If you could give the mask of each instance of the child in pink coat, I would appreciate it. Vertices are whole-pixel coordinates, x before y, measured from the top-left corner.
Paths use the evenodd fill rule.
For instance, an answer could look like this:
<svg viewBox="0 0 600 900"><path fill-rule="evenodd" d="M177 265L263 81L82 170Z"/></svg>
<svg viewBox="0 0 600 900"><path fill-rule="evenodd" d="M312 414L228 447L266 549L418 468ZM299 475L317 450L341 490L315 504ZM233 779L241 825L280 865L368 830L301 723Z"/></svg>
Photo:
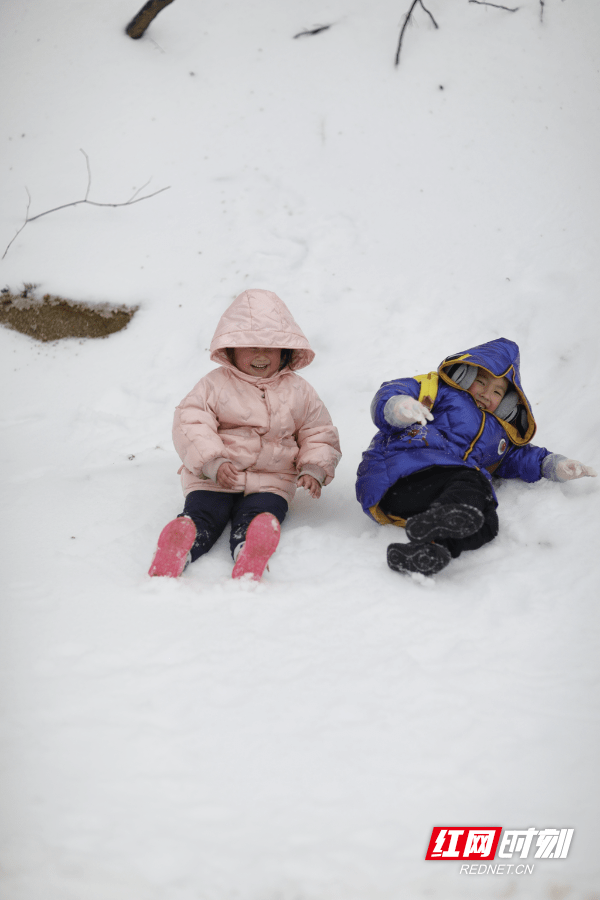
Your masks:
<svg viewBox="0 0 600 900"><path fill-rule="evenodd" d="M310 364L316 355L280 297L269 290L247 290L237 297L221 318L210 346L211 360L220 365L200 380L174 411L173 440L183 464L180 469L185 501L183 513L163 529L149 574L177 577L189 563L210 550L231 520L230 546L234 561L233 578L249 573L258 581L279 540L279 530L298 485L308 490L313 498L319 498L322 486L330 483L341 455L338 434L324 405L313 388L296 371Z"/></svg>

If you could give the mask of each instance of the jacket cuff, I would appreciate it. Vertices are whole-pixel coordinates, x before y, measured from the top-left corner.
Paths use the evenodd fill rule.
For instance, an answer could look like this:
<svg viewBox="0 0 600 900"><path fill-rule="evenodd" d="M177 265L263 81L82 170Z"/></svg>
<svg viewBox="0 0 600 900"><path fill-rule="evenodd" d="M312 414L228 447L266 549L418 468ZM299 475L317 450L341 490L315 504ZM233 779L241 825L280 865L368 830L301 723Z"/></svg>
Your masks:
<svg viewBox="0 0 600 900"><path fill-rule="evenodd" d="M216 458L205 463L201 470L203 475L217 484L217 473L220 465L226 462L230 462L230 460L226 458Z"/></svg>
<svg viewBox="0 0 600 900"><path fill-rule="evenodd" d="M316 479L322 487L326 477L326 471L319 466L312 464L307 464L302 466L298 476L298 478L304 475L309 475Z"/></svg>
<svg viewBox="0 0 600 900"><path fill-rule="evenodd" d="M557 473L557 467L559 463L567 458L560 454L550 453L543 459L541 469L542 477L555 482L564 482L566 479L561 478Z"/></svg>

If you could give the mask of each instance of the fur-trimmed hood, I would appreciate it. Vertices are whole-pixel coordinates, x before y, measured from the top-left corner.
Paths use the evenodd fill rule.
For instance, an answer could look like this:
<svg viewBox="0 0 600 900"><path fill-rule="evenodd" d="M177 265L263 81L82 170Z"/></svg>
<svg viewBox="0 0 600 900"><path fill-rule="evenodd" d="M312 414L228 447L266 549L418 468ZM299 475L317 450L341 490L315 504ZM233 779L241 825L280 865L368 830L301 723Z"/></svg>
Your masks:
<svg viewBox="0 0 600 900"><path fill-rule="evenodd" d="M308 366L313 360L315 355L305 335L295 321L284 302L273 292L260 289L245 290L236 298L223 314L218 324L210 346L211 360L227 368L235 368L226 353L226 348L247 347L272 347L292 350L292 357L288 364L290 369L297 370Z"/></svg>

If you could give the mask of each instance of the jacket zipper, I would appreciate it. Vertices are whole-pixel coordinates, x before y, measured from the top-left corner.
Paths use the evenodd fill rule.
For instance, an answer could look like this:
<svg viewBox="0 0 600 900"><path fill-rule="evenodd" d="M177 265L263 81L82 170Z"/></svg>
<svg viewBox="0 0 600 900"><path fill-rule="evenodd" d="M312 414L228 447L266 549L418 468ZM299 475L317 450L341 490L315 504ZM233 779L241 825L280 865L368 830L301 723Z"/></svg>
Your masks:
<svg viewBox="0 0 600 900"><path fill-rule="evenodd" d="M486 413L482 409L482 419L479 430L474 438L471 443L468 449L463 457L463 461L467 461L466 460L473 450L475 445L481 436L485 425L486 417Z"/></svg>

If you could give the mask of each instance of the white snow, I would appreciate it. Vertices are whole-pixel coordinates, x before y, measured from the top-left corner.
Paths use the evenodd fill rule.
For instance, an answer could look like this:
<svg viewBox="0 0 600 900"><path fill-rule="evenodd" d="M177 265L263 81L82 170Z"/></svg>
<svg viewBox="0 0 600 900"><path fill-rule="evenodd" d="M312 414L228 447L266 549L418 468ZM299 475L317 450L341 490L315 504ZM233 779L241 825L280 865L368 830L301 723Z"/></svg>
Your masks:
<svg viewBox="0 0 600 900"><path fill-rule="evenodd" d="M597 900L600 892L598 857L598 481L505 483L499 488L501 532L493 544L459 559L433 580L403 578L386 568L385 547L404 535L369 521L354 498L355 469L374 432L368 405L383 380L432 370L448 354L502 335L520 343L524 384L539 423L535 442L598 468L598 318L600 178L600 6L593 0L545 0L522 0L516 13L463 1L427 3L440 28L417 6L395 69L396 42L409 2L175 0L135 43L123 31L142 1L24 0L0 8L2 195L0 255L23 222L29 189L32 215L84 197L90 159L92 201L125 202L137 189L168 191L124 209L77 205L27 224L0 264L2 287L30 282L73 299L141 306L128 329L107 339L43 344L0 328L3 547L1 621L0 887L5 900L481 900ZM212 366L206 349L222 310L247 286L275 290L287 303L318 354L305 375L322 396L340 430L344 458L319 502L299 493L283 527L281 543L262 584L233 583L226 537L176 582L146 576L159 530L183 504L170 432L173 407ZM567 860L535 860L534 874L461 876L458 863L423 860L435 825L575 828ZM327 23L332 28L307 38L294 34Z"/></svg>

